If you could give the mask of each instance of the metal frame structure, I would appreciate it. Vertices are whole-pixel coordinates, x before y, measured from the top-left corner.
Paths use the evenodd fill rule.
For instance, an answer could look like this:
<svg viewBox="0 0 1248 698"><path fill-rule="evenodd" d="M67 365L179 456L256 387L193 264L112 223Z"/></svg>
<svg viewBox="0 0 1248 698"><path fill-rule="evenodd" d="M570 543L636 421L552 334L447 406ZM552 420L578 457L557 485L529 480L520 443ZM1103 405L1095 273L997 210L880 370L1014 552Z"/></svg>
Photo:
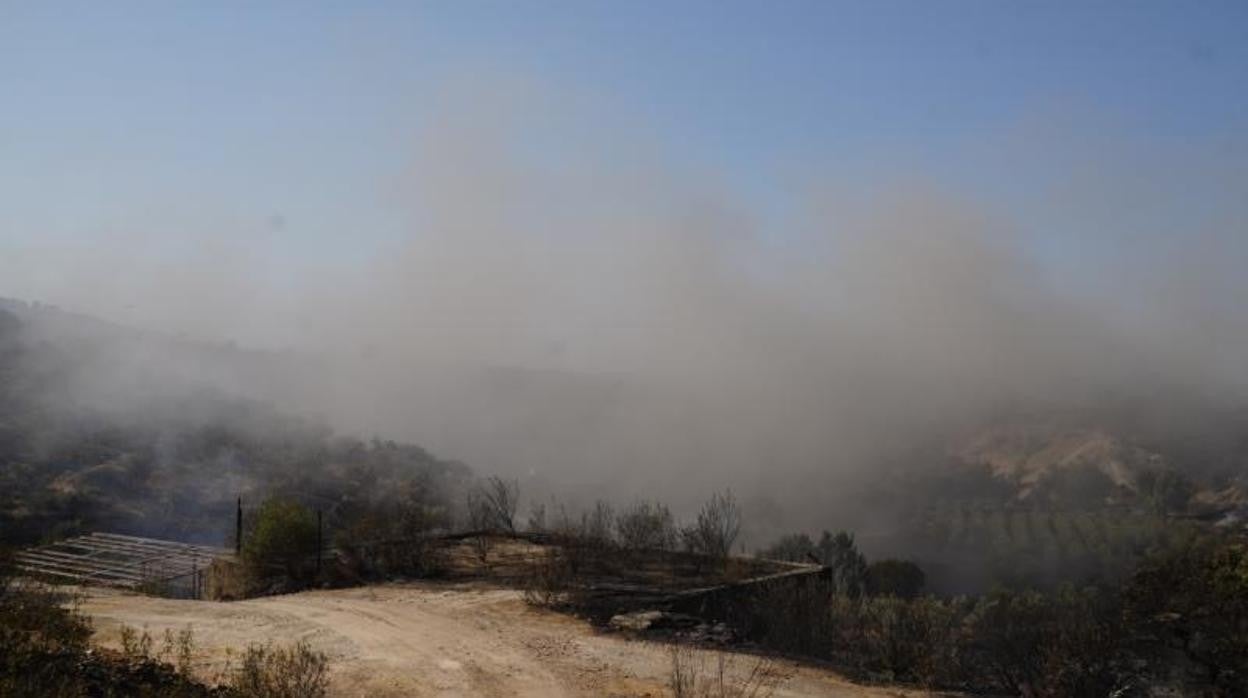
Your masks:
<svg viewBox="0 0 1248 698"><path fill-rule="evenodd" d="M139 589L160 585L189 586L189 596L198 597L202 581L202 573L214 559L232 556L233 551L223 548L108 533L93 533L18 552L16 565L26 573L69 583Z"/></svg>

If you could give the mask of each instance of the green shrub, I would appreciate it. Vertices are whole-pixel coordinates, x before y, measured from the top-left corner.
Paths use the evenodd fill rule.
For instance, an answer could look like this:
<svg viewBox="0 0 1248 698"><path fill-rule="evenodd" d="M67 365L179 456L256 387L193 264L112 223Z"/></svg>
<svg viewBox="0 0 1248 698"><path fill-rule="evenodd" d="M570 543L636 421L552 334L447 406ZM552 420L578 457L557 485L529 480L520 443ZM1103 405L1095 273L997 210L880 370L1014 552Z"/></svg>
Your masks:
<svg viewBox="0 0 1248 698"><path fill-rule="evenodd" d="M305 582L310 580L315 568L315 558L317 554L318 530L315 514L308 508L293 500L281 498L271 498L264 501L256 513L249 531L245 536L242 553L244 561L253 576L260 579L269 578L279 574L294 582Z"/></svg>
<svg viewBox="0 0 1248 698"><path fill-rule="evenodd" d="M230 683L230 687L239 698L319 698L326 695L328 687L328 661L324 654L313 650L304 642L289 648L278 648L268 645L252 645L247 648L239 668L234 674Z"/></svg>

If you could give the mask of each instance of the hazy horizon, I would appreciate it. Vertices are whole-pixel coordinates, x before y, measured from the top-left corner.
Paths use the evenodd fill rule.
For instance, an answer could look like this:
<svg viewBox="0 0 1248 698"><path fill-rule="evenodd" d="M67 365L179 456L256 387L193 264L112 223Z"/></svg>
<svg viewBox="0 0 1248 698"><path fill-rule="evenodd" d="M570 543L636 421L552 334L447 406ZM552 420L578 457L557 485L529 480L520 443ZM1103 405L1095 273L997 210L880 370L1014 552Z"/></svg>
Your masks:
<svg viewBox="0 0 1248 698"><path fill-rule="evenodd" d="M1188 393L1241 400L1248 388L1248 229L1248 10L1238 3L1026 4L792 3L776 8L745 4L395 4L348 10L326 6L83 8L70 18L45 5L0 8L0 153L0 295L45 302L128 326L308 356L316 375L293 373L271 399L353 433L408 439L485 471L577 483L582 489L694 497L715 480L784 502L826 490L926 438L996 414L1006 405L1076 406L1106 395Z"/></svg>

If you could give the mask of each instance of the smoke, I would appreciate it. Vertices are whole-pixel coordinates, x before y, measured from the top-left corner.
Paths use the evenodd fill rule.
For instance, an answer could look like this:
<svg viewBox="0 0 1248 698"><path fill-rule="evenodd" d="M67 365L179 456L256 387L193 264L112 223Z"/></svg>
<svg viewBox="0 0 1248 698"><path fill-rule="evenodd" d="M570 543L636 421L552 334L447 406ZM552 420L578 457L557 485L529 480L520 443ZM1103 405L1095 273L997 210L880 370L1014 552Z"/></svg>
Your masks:
<svg viewBox="0 0 1248 698"><path fill-rule="evenodd" d="M1138 188L1116 180L1100 183L1082 167L1056 170L1083 185L1028 193L1013 207L914 174L846 187L812 182L788 216L766 215L715 174L671 164L647 139L609 118L596 128L542 106L552 95L515 94L485 103L456 97L424 123L412 163L392 193L409 218L407 237L360 251L342 264L302 261L297 244L269 256L229 237L188 242L180 251L139 255L122 243L121 251L24 249L3 266L10 291L163 332L289 350L261 380L235 380L227 387L326 418L343 430L408 439L485 471L520 475L531 489L611 496L656 495L686 506L710 490L732 485L760 510L769 502L810 512L850 490L851 482L945 434L1019 407L1066 408L1124 395L1153 400L1172 391L1239 398L1248 382L1244 215L1231 195L1213 197L1219 210L1148 223L1161 230L1139 230L1131 193L1181 197L1152 178ZM1203 161L1178 168L1198 183L1227 173ZM1246 178L1231 176L1218 185L1242 195ZM1030 217L1041 206L1070 215Z"/></svg>

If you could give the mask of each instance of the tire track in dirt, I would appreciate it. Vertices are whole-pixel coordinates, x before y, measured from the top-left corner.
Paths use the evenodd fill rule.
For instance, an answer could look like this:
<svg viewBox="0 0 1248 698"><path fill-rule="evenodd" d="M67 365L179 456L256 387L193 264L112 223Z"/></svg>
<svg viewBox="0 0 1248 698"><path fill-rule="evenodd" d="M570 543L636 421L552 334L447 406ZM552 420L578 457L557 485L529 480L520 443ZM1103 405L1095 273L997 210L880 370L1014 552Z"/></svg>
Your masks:
<svg viewBox="0 0 1248 698"><path fill-rule="evenodd" d="M94 618L100 642L117 645L122 624L146 629L158 640L166 628L176 631L192 625L198 650L196 672L209 679L221 673L232 653L235 657L250 643L305 641L330 658L333 696L470 696L534 698L573 696L663 696L671 664L666 647L597 632L585 622L527 606L518 591L471 585L406 583L303 593L237 602L188 601L152 598L111 590L85 589L81 608ZM775 696L898 696L909 692L856 686L827 671L785 663L782 669L791 675ZM746 672L754 660L738 655L731 670Z"/></svg>

